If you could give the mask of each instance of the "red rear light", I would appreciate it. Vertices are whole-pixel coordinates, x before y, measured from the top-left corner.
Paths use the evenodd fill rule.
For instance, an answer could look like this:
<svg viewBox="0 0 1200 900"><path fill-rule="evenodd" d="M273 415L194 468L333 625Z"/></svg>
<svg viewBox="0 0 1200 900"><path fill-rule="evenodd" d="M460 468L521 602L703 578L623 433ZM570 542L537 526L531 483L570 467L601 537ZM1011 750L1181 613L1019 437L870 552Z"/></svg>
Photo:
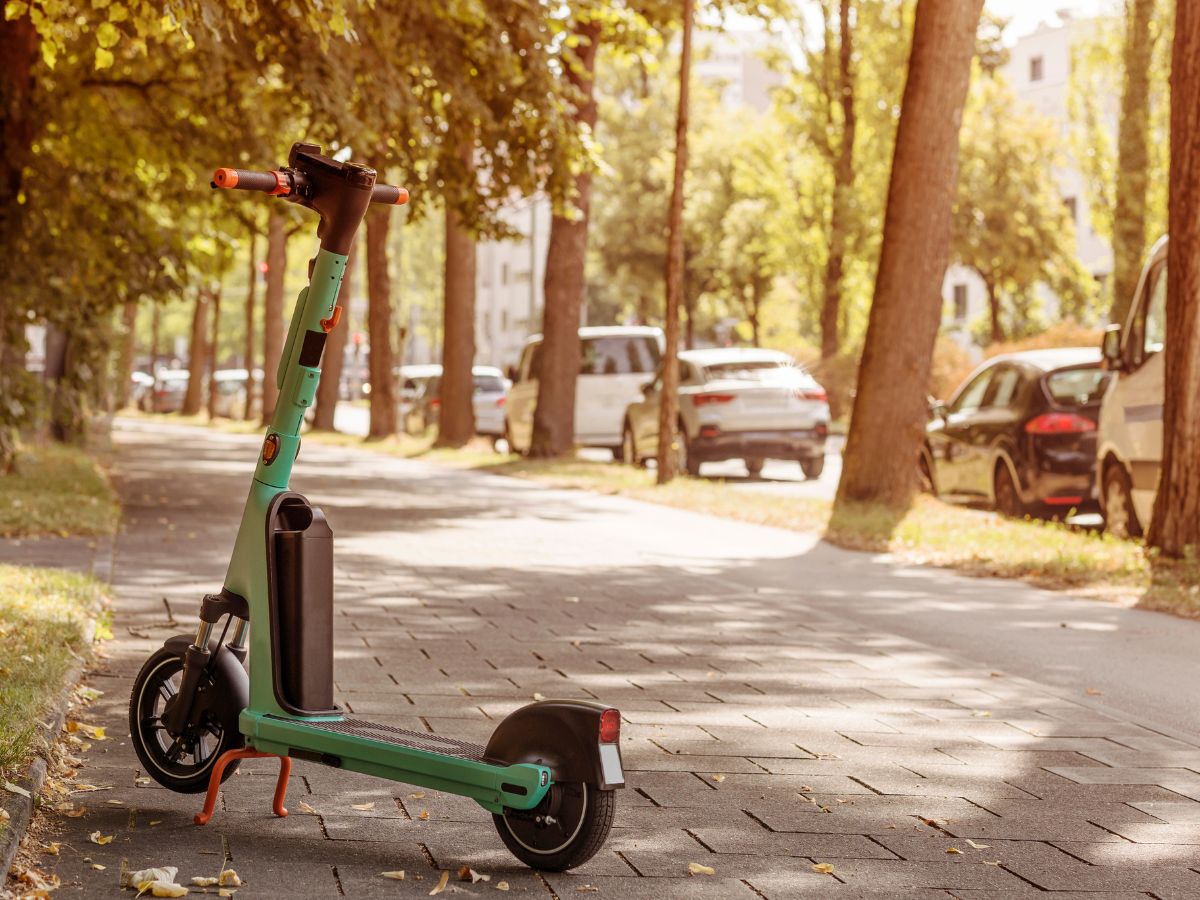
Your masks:
<svg viewBox="0 0 1200 900"><path fill-rule="evenodd" d="M710 404L723 403L727 403L734 400L734 395L728 394L697 394L692 397L693 405L699 407Z"/></svg>
<svg viewBox="0 0 1200 900"><path fill-rule="evenodd" d="M826 437L828 433L828 426L825 422L821 422L816 425L815 430L818 436L822 437Z"/></svg>
<svg viewBox="0 0 1200 900"><path fill-rule="evenodd" d="M614 708L608 708L603 711L600 717L599 728L599 739L601 743L618 743L620 734L620 711Z"/></svg>
<svg viewBox="0 0 1200 900"><path fill-rule="evenodd" d="M440 398L433 398L430 402L431 409L440 409Z"/></svg>
<svg viewBox="0 0 1200 900"><path fill-rule="evenodd" d="M719 436L721 432L719 427L714 425L702 425L699 430L699 436L702 437L710 438Z"/></svg>
<svg viewBox="0 0 1200 900"><path fill-rule="evenodd" d="M800 389L795 392L795 398L802 400L828 402L828 396L824 388L817 387L811 388Z"/></svg>
<svg viewBox="0 0 1200 900"><path fill-rule="evenodd" d="M495 405L498 409L504 407L506 403L506 396L501 396L495 401Z"/></svg>
<svg viewBox="0 0 1200 900"><path fill-rule="evenodd" d="M1074 413L1050 412L1038 416L1026 423L1024 430L1030 434L1041 435L1082 433L1095 431L1097 426L1094 421L1084 416Z"/></svg>

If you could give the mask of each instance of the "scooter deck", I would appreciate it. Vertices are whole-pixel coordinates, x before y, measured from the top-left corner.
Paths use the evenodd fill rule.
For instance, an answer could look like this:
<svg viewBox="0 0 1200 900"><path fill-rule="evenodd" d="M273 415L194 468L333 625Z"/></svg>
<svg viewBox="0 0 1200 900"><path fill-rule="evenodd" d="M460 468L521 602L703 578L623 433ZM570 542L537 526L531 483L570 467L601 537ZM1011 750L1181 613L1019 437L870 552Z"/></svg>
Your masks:
<svg viewBox="0 0 1200 900"><path fill-rule="evenodd" d="M545 795L551 783L549 767L532 763L503 764L486 760L484 746L460 740L353 718L314 720L292 719L243 709L239 726L248 743L259 751L318 762L322 764L470 797L492 812L535 807Z"/></svg>

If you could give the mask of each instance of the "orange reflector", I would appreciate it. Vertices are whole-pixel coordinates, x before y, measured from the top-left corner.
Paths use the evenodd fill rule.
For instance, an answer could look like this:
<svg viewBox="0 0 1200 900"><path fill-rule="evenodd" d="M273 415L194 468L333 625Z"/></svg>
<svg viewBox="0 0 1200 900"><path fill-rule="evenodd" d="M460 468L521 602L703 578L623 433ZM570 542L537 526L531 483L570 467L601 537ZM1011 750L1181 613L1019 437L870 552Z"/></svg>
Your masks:
<svg viewBox="0 0 1200 900"><path fill-rule="evenodd" d="M231 189L235 188L238 182L238 177L235 169L222 167L215 170L212 181L218 188Z"/></svg>

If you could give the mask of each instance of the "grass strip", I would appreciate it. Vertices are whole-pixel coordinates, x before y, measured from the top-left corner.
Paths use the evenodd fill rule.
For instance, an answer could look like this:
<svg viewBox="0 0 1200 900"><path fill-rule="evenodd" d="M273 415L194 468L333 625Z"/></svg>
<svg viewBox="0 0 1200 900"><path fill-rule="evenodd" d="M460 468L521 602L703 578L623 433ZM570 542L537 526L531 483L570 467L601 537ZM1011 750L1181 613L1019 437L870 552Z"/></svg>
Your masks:
<svg viewBox="0 0 1200 900"><path fill-rule="evenodd" d="M43 445L22 447L13 473L0 475L0 537L15 537L47 535L103 535L115 533L119 518L119 503L107 476L92 457L75 447L48 443Z"/></svg>

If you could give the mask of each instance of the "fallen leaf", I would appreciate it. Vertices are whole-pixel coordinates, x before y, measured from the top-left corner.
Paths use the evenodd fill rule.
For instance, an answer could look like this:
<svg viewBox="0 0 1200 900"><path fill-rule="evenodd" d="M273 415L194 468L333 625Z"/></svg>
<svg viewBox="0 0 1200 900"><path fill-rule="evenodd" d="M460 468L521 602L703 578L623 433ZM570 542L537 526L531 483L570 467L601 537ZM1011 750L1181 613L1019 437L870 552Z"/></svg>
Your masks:
<svg viewBox="0 0 1200 900"><path fill-rule="evenodd" d="M46 844L41 848L41 852L48 855L59 856L61 844L58 842L51 842Z"/></svg>
<svg viewBox="0 0 1200 900"><path fill-rule="evenodd" d="M832 753L817 753L817 759L822 760L839 760L842 758L840 755Z"/></svg>
<svg viewBox="0 0 1200 900"><path fill-rule="evenodd" d="M195 876L190 879L190 884L200 887L208 887L218 885L219 879L215 877L207 877Z"/></svg>
<svg viewBox="0 0 1200 900"><path fill-rule="evenodd" d="M189 892L189 888L171 882L155 881L148 885L151 896L162 898L173 898L186 896ZM146 888L140 888L139 893L143 893Z"/></svg>
<svg viewBox="0 0 1200 900"><path fill-rule="evenodd" d="M375 802L367 802L369 803L357 804L352 804L351 808L360 811L369 811L375 809Z"/></svg>
<svg viewBox="0 0 1200 900"><path fill-rule="evenodd" d="M219 876L219 886L226 887L238 887L242 885L242 881L234 869L224 869Z"/></svg>
<svg viewBox="0 0 1200 900"><path fill-rule="evenodd" d="M495 886L496 889L502 891L507 891L510 889L507 881L499 881Z"/></svg>
<svg viewBox="0 0 1200 900"><path fill-rule="evenodd" d="M7 810L0 808L0 823L7 823L10 821L11 817Z"/></svg>
<svg viewBox="0 0 1200 900"><path fill-rule="evenodd" d="M458 871L458 880L466 882L477 883L481 881L486 882L490 881L490 875L480 874L473 869L467 866L462 866Z"/></svg>
<svg viewBox="0 0 1200 900"><path fill-rule="evenodd" d="M1093 688L1086 688L1086 694L1090 696L1101 696L1105 693L1101 690Z"/></svg>
<svg viewBox="0 0 1200 900"><path fill-rule="evenodd" d="M89 702L98 699L105 692L89 687L82 687L78 689L78 694L81 699Z"/></svg>
<svg viewBox="0 0 1200 900"><path fill-rule="evenodd" d="M575 603L580 602L580 598L577 596L568 596L564 597L564 602Z"/></svg>
<svg viewBox="0 0 1200 900"><path fill-rule="evenodd" d="M78 728L94 740L106 740L106 731L104 727L98 726L94 726L82 723L78 723Z"/></svg>
<svg viewBox="0 0 1200 900"><path fill-rule="evenodd" d="M985 845L977 843L970 839L967 839L966 842L970 847L977 850L988 849L990 845Z"/></svg>
<svg viewBox="0 0 1200 900"><path fill-rule="evenodd" d="M951 847L946 850L946 854L955 855L961 855L962 851L955 847Z"/></svg>
<svg viewBox="0 0 1200 900"><path fill-rule="evenodd" d="M694 875L703 875L712 876L716 874L715 869L705 865L693 862L688 863L689 874Z"/></svg>
<svg viewBox="0 0 1200 900"><path fill-rule="evenodd" d="M110 805L115 805L120 806L124 805L123 801L115 799L110 799L105 802Z"/></svg>
<svg viewBox="0 0 1200 900"><path fill-rule="evenodd" d="M998 671L990 671L990 677L994 678L998 678L1003 677L1002 673Z"/></svg>
<svg viewBox="0 0 1200 900"><path fill-rule="evenodd" d="M429 893L430 896L441 894L444 890L448 883L450 874L449 870L443 870L437 884Z"/></svg>
<svg viewBox="0 0 1200 900"><path fill-rule="evenodd" d="M716 774L711 777L714 782L720 783L724 781L726 777L724 774Z"/></svg>
<svg viewBox="0 0 1200 900"><path fill-rule="evenodd" d="M302 813L313 815L319 815L319 811L304 801L300 801L299 808Z"/></svg>
<svg viewBox="0 0 1200 900"><path fill-rule="evenodd" d="M412 799L422 799L426 796L424 792L415 792L408 795Z"/></svg>
<svg viewBox="0 0 1200 900"><path fill-rule="evenodd" d="M100 845L106 845L112 842L113 836L111 835L105 836L98 830L89 835L89 840L94 843Z"/></svg>
<svg viewBox="0 0 1200 900"><path fill-rule="evenodd" d="M102 871L106 870L106 866L98 863L94 863L90 866L93 870Z"/></svg>
<svg viewBox="0 0 1200 900"><path fill-rule="evenodd" d="M218 896L222 898L231 898L236 894L236 889L230 888L219 888Z"/></svg>
<svg viewBox="0 0 1200 900"><path fill-rule="evenodd" d="M821 874L832 874L834 870L833 865L826 863L818 863L811 866L812 870Z"/></svg>
<svg viewBox="0 0 1200 900"><path fill-rule="evenodd" d="M812 792L814 789L809 785L803 785L800 787L800 791L805 792Z"/></svg>
<svg viewBox="0 0 1200 900"><path fill-rule="evenodd" d="M946 820L942 820L920 816L918 816L919 820L927 826L935 827L947 824Z"/></svg>
<svg viewBox="0 0 1200 900"><path fill-rule="evenodd" d="M424 821L429 819L429 815L428 810L422 809L418 817L420 820Z"/></svg>
<svg viewBox="0 0 1200 900"><path fill-rule="evenodd" d="M151 820L149 823L150 826L153 827L158 825L161 824L162 820Z"/></svg>
<svg viewBox="0 0 1200 900"><path fill-rule="evenodd" d="M64 811L64 816L72 818L79 818L86 814L86 809L77 807L72 807Z"/></svg>
<svg viewBox="0 0 1200 900"><path fill-rule="evenodd" d="M997 866L1001 866L1001 860L989 861L985 860L982 862L986 865Z"/></svg>
<svg viewBox="0 0 1200 900"><path fill-rule="evenodd" d="M401 881L405 880L405 876L406 874L404 870L396 870L394 871L389 871L380 873L382 877L393 880L397 880Z"/></svg>
<svg viewBox="0 0 1200 900"><path fill-rule="evenodd" d="M9 781L4 781L4 789L8 792L22 796L26 798L31 798L31 794L28 790Z"/></svg>
<svg viewBox="0 0 1200 900"><path fill-rule="evenodd" d="M143 785L148 785L152 784L152 779L146 776L143 776L135 778L135 784L140 786Z"/></svg>
<svg viewBox="0 0 1200 900"><path fill-rule="evenodd" d="M547 698L539 692L534 692L532 696L533 700L538 701L543 701Z"/></svg>
<svg viewBox="0 0 1200 900"><path fill-rule="evenodd" d="M128 873L126 883L130 886L136 886L140 891L143 884L149 884L156 881L174 882L179 868L171 866L149 868Z"/></svg>
<svg viewBox="0 0 1200 900"><path fill-rule="evenodd" d="M589 892L599 892L600 889L598 887L588 884L584 885L576 888L576 892L582 893Z"/></svg>

